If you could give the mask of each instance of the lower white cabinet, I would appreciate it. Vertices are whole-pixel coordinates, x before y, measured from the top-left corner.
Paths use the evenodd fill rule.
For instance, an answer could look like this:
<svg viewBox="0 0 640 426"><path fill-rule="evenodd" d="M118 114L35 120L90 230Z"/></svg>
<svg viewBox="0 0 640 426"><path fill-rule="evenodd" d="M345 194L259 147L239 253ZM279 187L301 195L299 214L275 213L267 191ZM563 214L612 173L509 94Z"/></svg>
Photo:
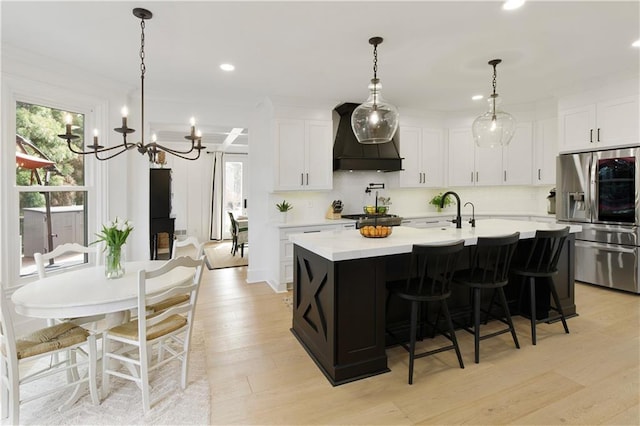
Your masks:
<svg viewBox="0 0 640 426"><path fill-rule="evenodd" d="M293 281L293 245L289 238L291 234L305 233L326 232L344 229L355 229L355 221L352 223L347 223L305 226L280 228L279 235L279 273L278 277L279 283L279 287L283 288L286 284L286 288L290 288Z"/></svg>
<svg viewBox="0 0 640 426"><path fill-rule="evenodd" d="M423 228L449 227L452 225L452 222L444 217L418 217L420 218L404 219L402 220L401 225L404 226L422 229ZM447 215L445 216L449 217L452 215ZM455 213L452 214L455 216Z"/></svg>

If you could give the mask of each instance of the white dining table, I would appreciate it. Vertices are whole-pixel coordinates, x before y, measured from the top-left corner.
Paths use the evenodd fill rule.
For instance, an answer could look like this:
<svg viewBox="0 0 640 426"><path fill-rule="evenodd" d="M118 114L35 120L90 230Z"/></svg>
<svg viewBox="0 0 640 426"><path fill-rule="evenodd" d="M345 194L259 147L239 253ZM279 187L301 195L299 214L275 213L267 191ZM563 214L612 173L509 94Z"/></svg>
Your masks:
<svg viewBox="0 0 640 426"><path fill-rule="evenodd" d="M106 279L104 272L104 265L77 269L48 276L25 285L14 292L12 298L17 313L25 316L37 318L64 318L89 317L105 314L107 319L107 326L115 325L125 320L125 312L137 308L138 270L150 270L157 269L167 261L138 261L125 263L125 275L117 279ZM178 267L159 277L147 280L146 284L147 294L153 294L174 286L190 281L194 273L193 268Z"/></svg>

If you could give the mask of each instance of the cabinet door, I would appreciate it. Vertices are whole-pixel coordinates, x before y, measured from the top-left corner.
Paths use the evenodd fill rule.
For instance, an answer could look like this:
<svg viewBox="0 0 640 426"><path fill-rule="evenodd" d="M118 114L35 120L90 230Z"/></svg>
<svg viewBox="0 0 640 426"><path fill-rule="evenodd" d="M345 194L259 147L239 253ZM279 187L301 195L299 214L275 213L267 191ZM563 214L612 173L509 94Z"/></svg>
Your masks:
<svg viewBox="0 0 640 426"><path fill-rule="evenodd" d="M543 120L536 123L534 135L534 156L535 160L533 171L533 180L534 184L556 184L556 167L557 145L557 137L558 133L557 126L558 120L554 118Z"/></svg>
<svg viewBox="0 0 640 426"><path fill-rule="evenodd" d="M332 123L328 121L305 121L306 134L305 143L305 159L304 182L303 189L315 190L324 189L332 189L332 178L333 174L332 161L333 155L332 150L333 146L332 141Z"/></svg>
<svg viewBox="0 0 640 426"><path fill-rule="evenodd" d="M479 148L474 145L475 149L475 185L480 186L485 186L502 185L504 180L503 163L503 150L501 147L489 148Z"/></svg>
<svg viewBox="0 0 640 426"><path fill-rule="evenodd" d="M592 104L559 112L559 138L560 150L565 151L583 148L588 148L593 144L596 139L596 135L594 135L596 120L596 104Z"/></svg>
<svg viewBox="0 0 640 426"><path fill-rule="evenodd" d="M598 141L600 146L608 146L638 143L639 137L639 119L638 96L634 96L597 103L597 123L596 134L593 138Z"/></svg>
<svg viewBox="0 0 640 426"><path fill-rule="evenodd" d="M305 124L303 120L277 120L275 124L276 160L276 176L275 189L280 190L301 190L304 184Z"/></svg>
<svg viewBox="0 0 640 426"><path fill-rule="evenodd" d="M422 178L423 186L428 187L442 187L444 184L444 151L443 132L439 129L426 129L422 129L421 157L422 169ZM401 140L401 147L403 142Z"/></svg>
<svg viewBox="0 0 640 426"><path fill-rule="evenodd" d="M532 144L533 138L533 132L532 123L529 122L517 123L516 131L510 143L505 147L503 147L503 184L510 185L532 185L533 152L533 148Z"/></svg>
<svg viewBox="0 0 640 426"><path fill-rule="evenodd" d="M448 155L448 186L472 186L475 182L475 171L474 167L475 157L475 147L472 133L470 128L455 128L449 130Z"/></svg>
<svg viewBox="0 0 640 426"><path fill-rule="evenodd" d="M400 145L403 169L399 173L399 183L401 187L421 187L423 181L422 176L420 151L421 137L421 129L416 127L400 126Z"/></svg>

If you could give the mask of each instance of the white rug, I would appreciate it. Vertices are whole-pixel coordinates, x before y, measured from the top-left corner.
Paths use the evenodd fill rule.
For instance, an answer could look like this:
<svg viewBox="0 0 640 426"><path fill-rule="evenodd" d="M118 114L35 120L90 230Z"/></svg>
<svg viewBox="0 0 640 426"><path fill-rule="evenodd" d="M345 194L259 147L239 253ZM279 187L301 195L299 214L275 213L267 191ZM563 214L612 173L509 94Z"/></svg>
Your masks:
<svg viewBox="0 0 640 426"><path fill-rule="evenodd" d="M98 406L93 405L88 394L83 396L69 409L63 412L57 410L69 395L67 390L26 404L21 407L20 424L31 425L139 425L143 424L164 425L200 425L209 424L210 416L210 390L206 367L206 359L203 332L194 329L192 337L187 388L183 391L180 386L179 362L172 362L158 370L159 374L154 374L151 381L151 396L167 395L155 404L147 415L143 414L141 391L133 382L114 377L110 378L111 392ZM99 377L98 386L102 383Z"/></svg>
<svg viewBox="0 0 640 426"><path fill-rule="evenodd" d="M207 263L208 270L233 267L246 266L248 265L249 255L248 245L245 245L243 258L240 256L240 248L235 256L230 253L232 245L231 241L230 242L214 243L209 244L204 247Z"/></svg>

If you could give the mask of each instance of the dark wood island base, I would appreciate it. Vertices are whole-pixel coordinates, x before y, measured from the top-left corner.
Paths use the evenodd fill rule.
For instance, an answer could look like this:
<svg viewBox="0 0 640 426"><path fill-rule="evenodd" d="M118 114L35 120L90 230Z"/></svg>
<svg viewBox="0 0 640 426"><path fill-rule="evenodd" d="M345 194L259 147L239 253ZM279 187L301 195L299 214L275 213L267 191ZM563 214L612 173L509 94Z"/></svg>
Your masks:
<svg viewBox="0 0 640 426"><path fill-rule="evenodd" d="M339 385L390 371L387 364L385 333L387 318L385 307L387 294L386 282L391 279L397 279L409 257L408 253L339 261L332 261L296 244L294 248L294 275L292 332L332 385ZM573 259L575 238L569 236L560 263L560 273L554 278L565 314L569 316L577 315L574 300ZM466 304L466 292L452 295L453 301L458 301L458 305ZM512 287L512 293L521 286L517 283ZM399 318L391 316L389 326Z"/></svg>

